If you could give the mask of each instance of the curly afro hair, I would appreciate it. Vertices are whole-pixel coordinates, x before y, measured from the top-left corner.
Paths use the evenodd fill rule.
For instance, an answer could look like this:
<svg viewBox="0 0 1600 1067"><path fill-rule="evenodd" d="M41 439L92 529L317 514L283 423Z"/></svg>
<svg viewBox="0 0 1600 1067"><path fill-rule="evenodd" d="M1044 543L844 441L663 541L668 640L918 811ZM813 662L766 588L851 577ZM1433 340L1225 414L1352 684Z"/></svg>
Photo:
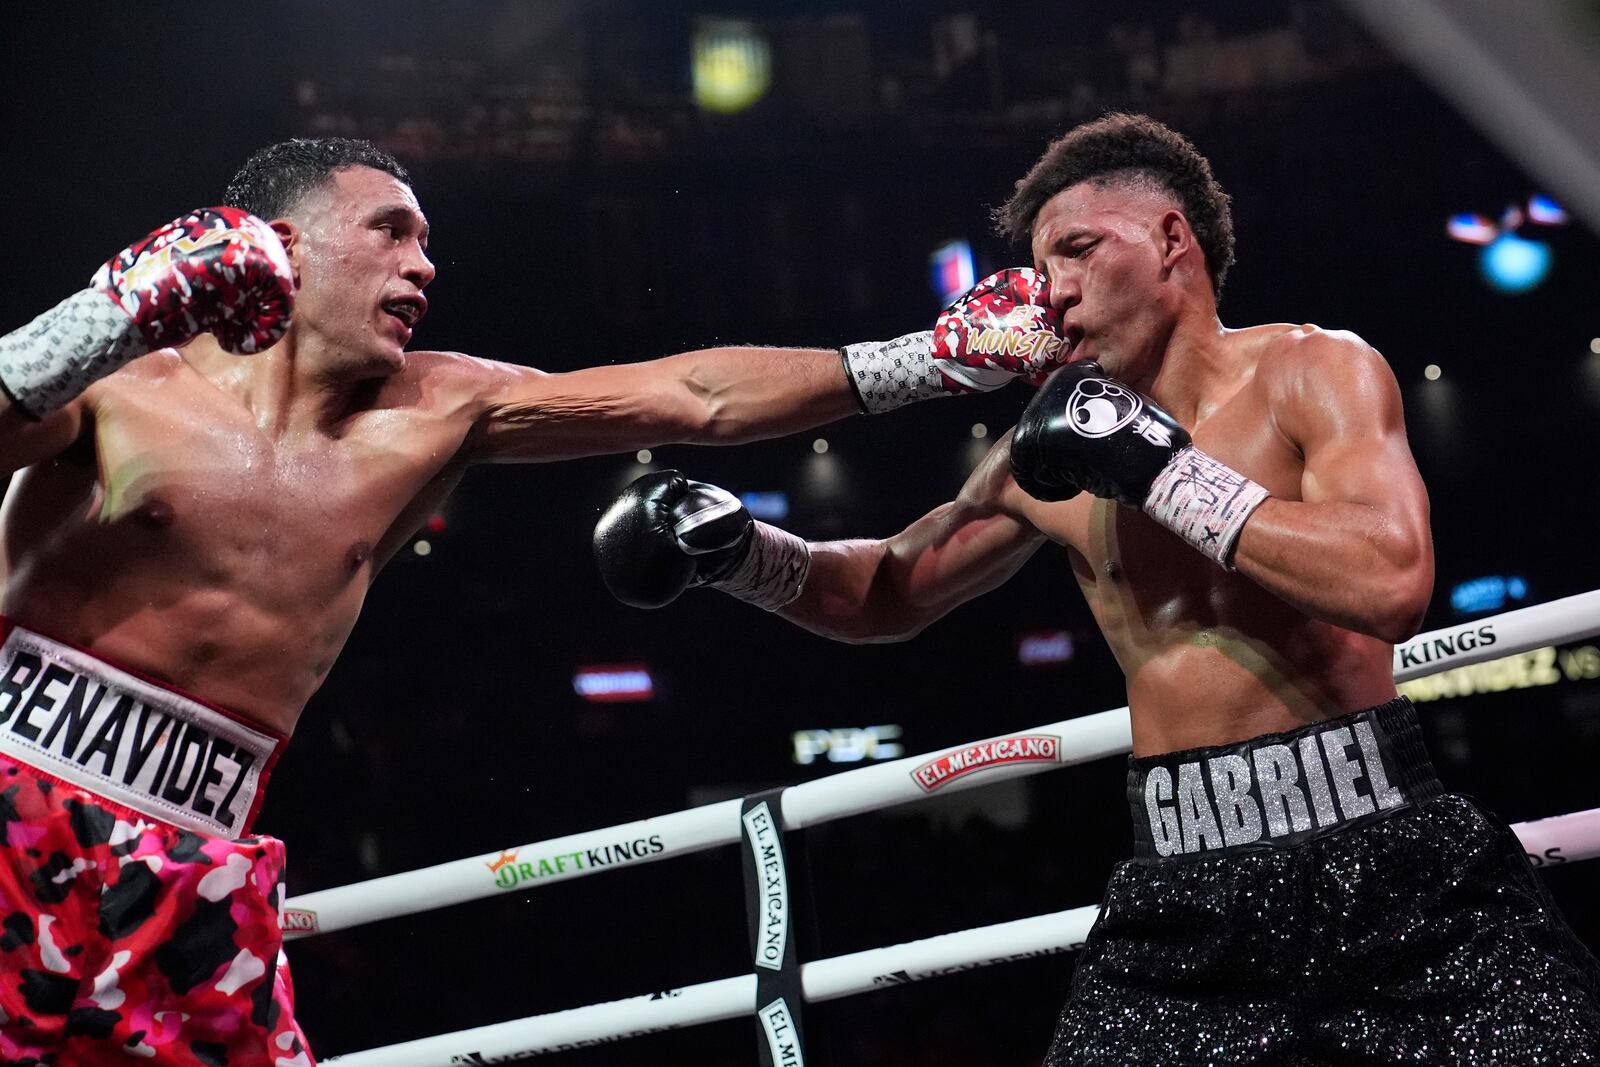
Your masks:
<svg viewBox="0 0 1600 1067"><path fill-rule="evenodd" d="M1031 242L1033 225L1044 204L1061 191L1088 180L1102 186L1123 183L1151 183L1172 196L1186 217L1202 249L1214 293L1219 300L1227 273L1236 258L1230 199L1214 177L1209 163L1184 136L1148 116L1113 112L1097 120L1076 127L1049 145L1042 157L1016 185L1012 198L994 212L998 232L1025 248Z"/></svg>

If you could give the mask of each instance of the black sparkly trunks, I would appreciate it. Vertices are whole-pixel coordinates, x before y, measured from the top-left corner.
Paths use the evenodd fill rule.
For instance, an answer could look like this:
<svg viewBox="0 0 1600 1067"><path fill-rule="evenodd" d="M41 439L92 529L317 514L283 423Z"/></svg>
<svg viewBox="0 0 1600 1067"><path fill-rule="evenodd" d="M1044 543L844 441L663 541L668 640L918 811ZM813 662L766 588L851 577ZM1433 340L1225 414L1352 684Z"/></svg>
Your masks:
<svg viewBox="0 0 1600 1067"><path fill-rule="evenodd" d="M1559 916L1509 827L1466 797L1442 793L1423 746L1412 706L1403 699L1311 726L1235 744L1130 760L1129 793L1135 832L1135 857L1113 870L1102 911L1080 958L1045 1066L1237 1064L1600 1064L1600 966Z"/></svg>

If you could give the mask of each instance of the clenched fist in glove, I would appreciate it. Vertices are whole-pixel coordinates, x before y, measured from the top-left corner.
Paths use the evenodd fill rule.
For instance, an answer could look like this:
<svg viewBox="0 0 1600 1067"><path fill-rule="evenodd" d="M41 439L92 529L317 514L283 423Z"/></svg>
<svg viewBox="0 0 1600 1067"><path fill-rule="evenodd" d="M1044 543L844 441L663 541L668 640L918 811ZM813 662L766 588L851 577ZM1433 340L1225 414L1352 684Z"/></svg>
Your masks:
<svg viewBox="0 0 1600 1067"><path fill-rule="evenodd" d="M994 390L1019 377L1038 384L1067 354L1059 313L1049 306L1048 284L1031 268L1011 268L991 275L959 298L939 316L933 329L887 341L847 345L842 350L847 371L867 413L878 413L937 396Z"/></svg>
<svg viewBox="0 0 1600 1067"><path fill-rule="evenodd" d="M140 355L159 348L181 344L204 332L211 332L223 348L236 353L255 353L273 344L288 329L293 305L293 273L281 241L265 222L235 207L217 207L194 211L157 230L111 258L92 278L88 287L17 330L0 338L0 382L13 400L36 418L63 407L90 384Z"/></svg>
<svg viewBox="0 0 1600 1067"><path fill-rule="evenodd" d="M1067 500L1083 491L1139 508L1217 562L1231 568L1230 553L1247 519L1269 494L1260 485L1193 446L1189 433L1152 400L1106 375L1096 362L1086 361L1064 367L1051 376L1025 409L1011 443L1011 470L1019 486L1033 497L1048 501Z"/></svg>
<svg viewBox="0 0 1600 1067"><path fill-rule="evenodd" d="M691 480L674 470L645 474L628 485L601 517L592 536L596 559L607 588L622 602L647 609L666 605L689 587L710 585L772 611L798 597L810 567L807 542L784 531L755 521L736 496L714 485Z"/></svg>

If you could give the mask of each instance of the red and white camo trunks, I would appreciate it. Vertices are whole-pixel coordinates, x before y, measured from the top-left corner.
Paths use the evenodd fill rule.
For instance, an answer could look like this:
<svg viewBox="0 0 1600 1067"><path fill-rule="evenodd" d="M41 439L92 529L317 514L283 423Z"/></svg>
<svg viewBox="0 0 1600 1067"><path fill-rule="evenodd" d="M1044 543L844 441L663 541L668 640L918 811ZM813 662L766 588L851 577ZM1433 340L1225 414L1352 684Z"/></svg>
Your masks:
<svg viewBox="0 0 1600 1067"><path fill-rule="evenodd" d="M283 737L5 620L0 620L0 1036L0 1067L92 1067L144 1063L167 1067L312 1067L313 1060L293 1016L293 992L282 950L283 844L274 838L247 834Z"/></svg>

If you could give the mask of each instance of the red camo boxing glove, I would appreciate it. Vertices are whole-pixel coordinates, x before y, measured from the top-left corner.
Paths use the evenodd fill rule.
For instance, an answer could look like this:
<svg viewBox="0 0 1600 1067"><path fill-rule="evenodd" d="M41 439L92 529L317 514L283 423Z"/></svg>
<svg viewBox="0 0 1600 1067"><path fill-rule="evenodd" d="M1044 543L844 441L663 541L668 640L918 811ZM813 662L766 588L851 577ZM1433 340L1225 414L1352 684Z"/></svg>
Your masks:
<svg viewBox="0 0 1600 1067"><path fill-rule="evenodd" d="M191 212L156 230L113 257L91 278L91 286L113 299L139 330L149 350L181 344L202 332L210 332L226 351L243 354L257 353L275 343L288 328L293 308L294 276L282 243L267 223L236 207L212 207Z"/></svg>
<svg viewBox="0 0 1600 1067"><path fill-rule="evenodd" d="M1001 386L1020 376L1036 386L1065 359L1070 349L1061 334L1061 314L1050 306L1048 282L1031 268L1009 268L984 279L953 303L937 320L933 331L934 361L950 392L988 391Z"/></svg>
<svg viewBox="0 0 1600 1067"><path fill-rule="evenodd" d="M294 297L293 271L280 240L267 224L237 208L219 207L194 211L153 232L108 261L84 288L20 328L0 337L0 385L12 402L34 418L42 418L68 404L94 382L153 349L182 344L202 332L211 332L228 352L256 353L277 341L289 327Z"/></svg>

